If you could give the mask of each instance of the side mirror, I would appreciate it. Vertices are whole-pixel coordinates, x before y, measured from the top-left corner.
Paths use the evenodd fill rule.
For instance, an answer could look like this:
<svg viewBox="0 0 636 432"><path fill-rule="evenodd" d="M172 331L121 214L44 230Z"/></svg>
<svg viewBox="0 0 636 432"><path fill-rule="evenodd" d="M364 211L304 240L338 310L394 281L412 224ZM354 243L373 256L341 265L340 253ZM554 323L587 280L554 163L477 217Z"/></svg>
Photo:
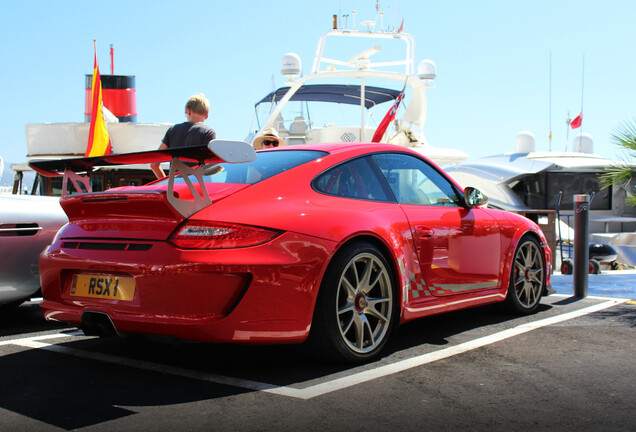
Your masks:
<svg viewBox="0 0 636 432"><path fill-rule="evenodd" d="M464 196L465 202L467 207L472 208L482 206L487 204L488 200L486 196L482 192L477 189L473 187L466 187L464 190Z"/></svg>

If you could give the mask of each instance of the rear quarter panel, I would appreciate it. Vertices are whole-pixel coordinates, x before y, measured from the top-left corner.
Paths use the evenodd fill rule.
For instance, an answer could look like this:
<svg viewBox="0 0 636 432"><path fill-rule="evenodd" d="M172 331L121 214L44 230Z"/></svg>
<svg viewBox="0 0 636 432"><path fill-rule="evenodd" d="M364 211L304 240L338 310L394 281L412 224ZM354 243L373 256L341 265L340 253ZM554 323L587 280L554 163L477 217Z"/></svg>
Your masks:
<svg viewBox="0 0 636 432"><path fill-rule="evenodd" d="M411 236L411 231L406 217L397 204L345 198L326 195L316 192L311 188L310 181L327 167L317 162L308 164L308 170L294 170L260 182L235 195L223 199L192 216L192 219L235 222L293 232L330 241L334 246L319 272L321 280L330 261L342 245L356 238L370 236L382 244L387 252L389 261L393 263L400 299L405 300L408 281L403 276L410 273L419 273L419 267Z"/></svg>

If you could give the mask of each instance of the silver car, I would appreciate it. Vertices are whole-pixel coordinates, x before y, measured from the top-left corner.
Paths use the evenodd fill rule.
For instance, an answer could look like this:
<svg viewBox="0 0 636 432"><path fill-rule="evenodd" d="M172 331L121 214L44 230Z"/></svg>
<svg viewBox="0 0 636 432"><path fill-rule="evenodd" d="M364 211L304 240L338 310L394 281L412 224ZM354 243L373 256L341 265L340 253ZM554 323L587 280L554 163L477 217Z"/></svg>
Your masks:
<svg viewBox="0 0 636 432"><path fill-rule="evenodd" d="M40 289L39 281L38 262L39 255L45 247L51 243L53 238L57 232L68 220L59 203L59 197L53 197L22 195L0 195L0 305L18 305L28 299Z"/></svg>

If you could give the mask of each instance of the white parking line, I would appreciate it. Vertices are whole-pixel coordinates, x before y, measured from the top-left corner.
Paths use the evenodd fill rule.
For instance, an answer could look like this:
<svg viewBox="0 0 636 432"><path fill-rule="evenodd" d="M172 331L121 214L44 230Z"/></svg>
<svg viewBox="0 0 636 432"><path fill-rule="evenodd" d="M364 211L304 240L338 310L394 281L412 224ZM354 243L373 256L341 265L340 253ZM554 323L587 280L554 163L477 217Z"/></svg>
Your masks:
<svg viewBox="0 0 636 432"><path fill-rule="evenodd" d="M0 346L9 345L22 345L29 342L34 341L63 338L76 335L83 335L83 332L74 332L72 333L60 333L41 335L29 337L23 337L16 339L9 339L0 341Z"/></svg>
<svg viewBox="0 0 636 432"><path fill-rule="evenodd" d="M270 390L271 393L283 394L304 399L308 399L353 386L400 372L482 347L497 342L546 326L558 323L608 308L624 302L626 300L611 300L603 303L560 315L520 325L516 327L454 346L407 359L394 363L315 385L301 390L288 393L286 388Z"/></svg>
<svg viewBox="0 0 636 432"><path fill-rule="evenodd" d="M520 325L516 327L454 346L339 378L337 378L303 388L296 388L240 379L198 371L116 356L86 351L42 341L69 336L61 333L9 340L0 342L0 346L11 344L34 349L43 349L49 351L161 373L210 382L306 400L397 373L466 352L540 328L583 316L626 302L626 299L612 299L602 303L559 315ZM296 383L301 387L303 383Z"/></svg>
<svg viewBox="0 0 636 432"><path fill-rule="evenodd" d="M277 386L275 385L240 379L187 369L128 358L70 348L65 346L45 343L33 340L29 341L22 339L17 345L28 348L39 349L65 354L88 359L106 362L129 367L166 374L205 381L259 391L266 391Z"/></svg>

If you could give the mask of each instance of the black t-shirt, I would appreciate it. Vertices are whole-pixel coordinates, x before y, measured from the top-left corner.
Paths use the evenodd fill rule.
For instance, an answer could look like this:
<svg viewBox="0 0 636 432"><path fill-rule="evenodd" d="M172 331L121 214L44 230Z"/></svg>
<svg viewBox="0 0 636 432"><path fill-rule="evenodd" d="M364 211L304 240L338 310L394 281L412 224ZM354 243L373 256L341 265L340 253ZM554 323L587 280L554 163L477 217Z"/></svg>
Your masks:
<svg viewBox="0 0 636 432"><path fill-rule="evenodd" d="M215 139L216 135L215 131L208 126L202 123L184 122L185 123L176 124L169 128L162 141L168 148L185 147L208 144L211 140Z"/></svg>

